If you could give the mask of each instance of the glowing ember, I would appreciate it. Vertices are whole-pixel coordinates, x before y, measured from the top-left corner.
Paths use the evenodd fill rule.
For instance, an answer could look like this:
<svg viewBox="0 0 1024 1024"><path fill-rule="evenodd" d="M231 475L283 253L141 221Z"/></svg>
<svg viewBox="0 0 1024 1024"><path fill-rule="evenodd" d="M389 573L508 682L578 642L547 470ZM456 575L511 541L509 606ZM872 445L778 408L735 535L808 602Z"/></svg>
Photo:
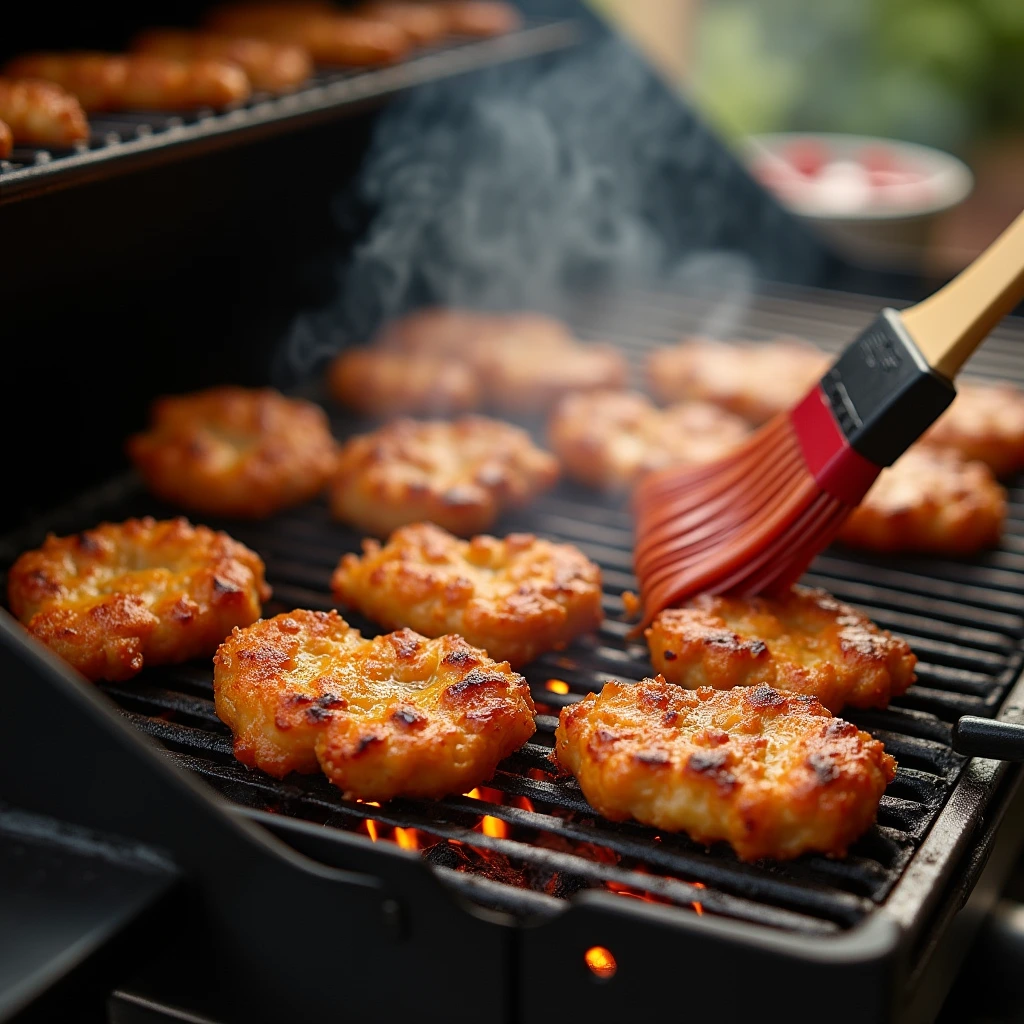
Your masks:
<svg viewBox="0 0 1024 1024"><path fill-rule="evenodd" d="M695 901L690 904L698 915L703 915L704 911L702 905L699 901ZM695 882L691 882L691 887L699 889L705 889L706 887L705 883Z"/></svg>
<svg viewBox="0 0 1024 1024"><path fill-rule="evenodd" d="M560 679L548 679L545 684L545 688L552 692L563 695L568 694L570 690L569 684L565 681Z"/></svg>
<svg viewBox="0 0 1024 1024"><path fill-rule="evenodd" d="M602 884L609 890L619 895L637 899L646 902L665 902L647 893L623 884L611 881L607 881Z"/></svg>
<svg viewBox="0 0 1024 1024"><path fill-rule="evenodd" d="M527 811L534 812L535 808L531 800L523 795L518 797L514 797L512 801L513 806L516 806Z"/></svg>
<svg viewBox="0 0 1024 1024"><path fill-rule="evenodd" d="M594 946L587 950L584 955L585 962L590 971L601 980L610 980L617 971L617 964L614 956L607 948L600 946Z"/></svg>
<svg viewBox="0 0 1024 1024"><path fill-rule="evenodd" d="M378 830L377 823L371 819L366 819L365 822L366 829L369 836L373 842L377 842L378 838Z"/></svg>

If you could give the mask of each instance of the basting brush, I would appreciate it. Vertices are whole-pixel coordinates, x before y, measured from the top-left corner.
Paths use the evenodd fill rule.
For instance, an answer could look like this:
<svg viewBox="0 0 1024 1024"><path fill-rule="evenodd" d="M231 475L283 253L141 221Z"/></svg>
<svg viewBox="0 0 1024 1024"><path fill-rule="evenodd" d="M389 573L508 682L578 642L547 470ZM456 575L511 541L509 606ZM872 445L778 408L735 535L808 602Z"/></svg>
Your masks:
<svg viewBox="0 0 1024 1024"><path fill-rule="evenodd" d="M952 378L991 330L1024 296L1024 217L1022 213L987 250L950 282L923 302L902 311L883 309L875 321L852 342L814 388L790 411L775 417L733 453L714 463L694 468L668 468L643 479L634 498L636 529L635 567L643 605L643 628L662 610L703 591L749 595L780 590L792 584L836 534L846 516L860 502L883 468L892 464L934 421L956 396Z"/></svg>

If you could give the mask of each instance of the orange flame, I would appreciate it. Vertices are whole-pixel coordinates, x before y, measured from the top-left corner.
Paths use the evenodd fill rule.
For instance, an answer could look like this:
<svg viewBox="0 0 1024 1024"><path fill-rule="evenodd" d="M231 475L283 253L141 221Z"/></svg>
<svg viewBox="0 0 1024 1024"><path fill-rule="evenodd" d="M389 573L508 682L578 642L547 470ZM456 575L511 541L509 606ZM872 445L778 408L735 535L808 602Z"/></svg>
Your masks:
<svg viewBox="0 0 1024 1024"><path fill-rule="evenodd" d="M367 832L369 836L375 844L378 840L378 829L376 821L372 819L366 819L365 822Z"/></svg>
<svg viewBox="0 0 1024 1024"><path fill-rule="evenodd" d="M418 831L414 828L403 828L395 826L394 831L393 839L401 849L415 851L421 848Z"/></svg>
<svg viewBox="0 0 1024 1024"><path fill-rule="evenodd" d="M691 905L695 912L699 915L704 915L704 910L702 904L698 901L693 901ZM706 887L705 883L695 882L690 883L693 888L700 889L705 889Z"/></svg>
<svg viewBox="0 0 1024 1024"><path fill-rule="evenodd" d="M570 690L569 684L564 680L552 678L545 681L545 687L548 691L563 695L568 694Z"/></svg>
<svg viewBox="0 0 1024 1024"><path fill-rule="evenodd" d="M481 828L484 834L490 837L497 838L507 838L508 834L508 825L504 820L490 815L485 815L482 819L481 824Z"/></svg>
<svg viewBox="0 0 1024 1024"><path fill-rule="evenodd" d="M485 835L495 838L508 838L508 825L502 819L484 814L478 826ZM493 803L503 803L503 797L500 791L487 790L485 795L480 789L476 787L467 793L462 794L468 798L478 800L487 800Z"/></svg>

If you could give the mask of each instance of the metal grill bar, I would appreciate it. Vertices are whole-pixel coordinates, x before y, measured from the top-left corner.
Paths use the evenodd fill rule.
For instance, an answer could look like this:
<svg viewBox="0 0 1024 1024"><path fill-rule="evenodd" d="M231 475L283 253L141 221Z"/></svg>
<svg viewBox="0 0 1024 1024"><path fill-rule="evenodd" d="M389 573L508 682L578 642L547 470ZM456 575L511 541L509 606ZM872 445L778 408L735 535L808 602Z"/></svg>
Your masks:
<svg viewBox="0 0 1024 1024"><path fill-rule="evenodd" d="M233 760L230 735L213 710L211 672L205 663L150 670L128 684L102 687L137 726L168 747L169 756L253 813L267 810L365 834L370 819L381 829L416 829L426 859L445 880L488 905L533 913L551 912L559 898L590 886L617 887L664 903L822 936L853 925L886 899L934 824L965 764L949 747L950 723L962 713L993 715L1024 663L1024 488L1011 488L1012 517L1001 549L972 560L930 558L882 559L834 548L815 562L808 580L865 609L880 624L906 637L920 656L919 682L887 711L853 712L848 717L880 738L901 764L896 779L881 801L877 825L840 861L810 855L788 864L742 864L723 846L707 850L682 836L660 835L642 825L602 821L588 806L575 780L556 773L549 759L558 710L610 679L637 680L650 673L645 646L628 640L621 593L632 586L630 517L623 506L603 503L591 492L566 484L500 524L499 530L526 529L579 546L604 569L606 621L597 635L539 659L524 670L538 705L538 731L533 741L504 762L486 788L501 799L454 797L438 802L397 799L380 809L346 799L322 777L291 777L282 783ZM267 615L295 607L330 608L329 577L342 552L359 548L359 535L330 521L326 507L315 503L261 523L219 523L263 555L276 594ZM700 330L708 302L643 297L605 312L575 318L580 331L615 341L639 360L652 345ZM743 334L795 333L831 347L852 336L869 311L813 296L802 301L770 296L756 300ZM70 513L50 527L67 532L104 518L170 513L129 483L110 488L89 510ZM978 372L1024 379L1024 329L1004 327L976 360ZM507 836L482 833L483 815L505 822ZM0 551L7 561L29 540L22 538ZM371 635L374 625L351 614L348 620ZM551 678L567 683L568 694L548 690ZM526 886L529 895L519 900L512 886ZM357 425L339 420L339 435Z"/></svg>

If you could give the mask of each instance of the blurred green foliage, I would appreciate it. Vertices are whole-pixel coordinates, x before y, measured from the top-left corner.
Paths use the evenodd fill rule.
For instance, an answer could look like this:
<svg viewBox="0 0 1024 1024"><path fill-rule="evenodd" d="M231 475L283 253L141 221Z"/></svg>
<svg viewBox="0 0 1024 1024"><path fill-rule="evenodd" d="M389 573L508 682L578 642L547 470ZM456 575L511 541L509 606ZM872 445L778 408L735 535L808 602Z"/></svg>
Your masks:
<svg viewBox="0 0 1024 1024"><path fill-rule="evenodd" d="M981 139L1024 131L1024 0L770 0L705 0L698 21L692 81L698 101L725 130L736 135L779 130L839 131L901 138L962 152Z"/></svg>

